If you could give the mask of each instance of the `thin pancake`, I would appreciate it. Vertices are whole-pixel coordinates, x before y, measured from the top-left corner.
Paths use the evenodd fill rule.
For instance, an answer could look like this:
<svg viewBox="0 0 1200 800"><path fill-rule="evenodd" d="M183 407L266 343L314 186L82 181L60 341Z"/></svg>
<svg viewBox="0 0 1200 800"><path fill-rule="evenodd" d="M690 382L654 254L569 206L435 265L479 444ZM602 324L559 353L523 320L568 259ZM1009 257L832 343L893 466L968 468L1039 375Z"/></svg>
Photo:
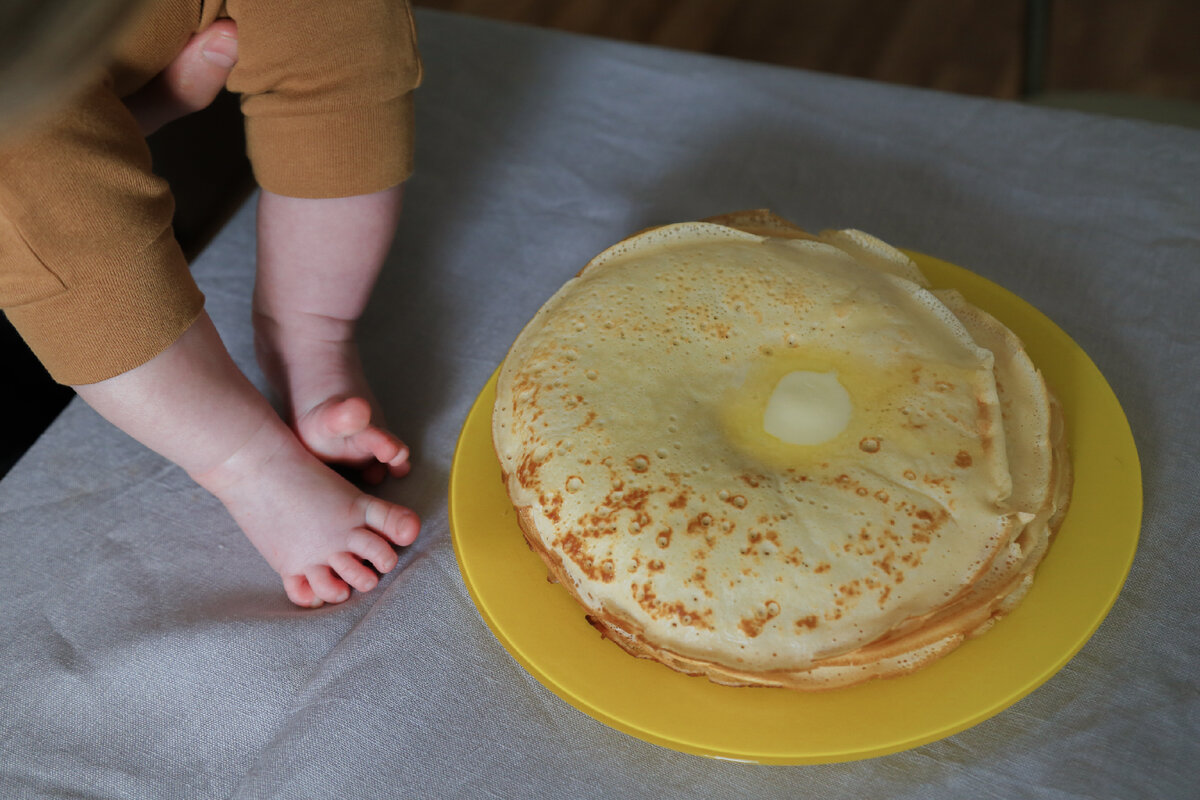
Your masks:
<svg viewBox="0 0 1200 800"><path fill-rule="evenodd" d="M494 442L525 537L602 632L630 651L721 682L819 688L908 671L942 654L985 625L1019 593L1047 541L1067 480L1047 454L1052 420L1043 382L1000 326L957 300L931 295L913 262L873 237L852 230L811 236L766 211L718 218L753 232L710 223L686 223L644 232L604 252L550 299L518 337L500 373L493 425ZM818 378L850 398L848 420L825 441L788 443L766 429L763 416L790 377Z"/></svg>

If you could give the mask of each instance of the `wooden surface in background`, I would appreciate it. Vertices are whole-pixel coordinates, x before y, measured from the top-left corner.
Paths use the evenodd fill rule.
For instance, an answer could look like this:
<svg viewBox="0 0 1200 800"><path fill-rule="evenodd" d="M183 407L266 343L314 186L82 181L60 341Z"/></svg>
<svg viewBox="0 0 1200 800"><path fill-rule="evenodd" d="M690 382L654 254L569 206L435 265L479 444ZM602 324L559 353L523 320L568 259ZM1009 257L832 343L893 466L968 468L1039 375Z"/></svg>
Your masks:
<svg viewBox="0 0 1200 800"><path fill-rule="evenodd" d="M1025 50L1027 0L413 0L414 5L574 32L967 94L1013 99L1020 97ZM1052 0L1044 88L1049 91L1092 91L1131 93L1200 101L1200 3L1195 0Z"/></svg>

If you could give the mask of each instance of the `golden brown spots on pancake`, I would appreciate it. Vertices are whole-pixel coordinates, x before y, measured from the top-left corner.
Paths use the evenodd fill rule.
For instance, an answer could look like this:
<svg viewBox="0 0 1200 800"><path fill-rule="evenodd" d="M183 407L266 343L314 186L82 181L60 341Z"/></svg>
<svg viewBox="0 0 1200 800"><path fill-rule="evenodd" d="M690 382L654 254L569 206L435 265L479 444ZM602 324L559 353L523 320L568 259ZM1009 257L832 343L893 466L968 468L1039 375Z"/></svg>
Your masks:
<svg viewBox="0 0 1200 800"><path fill-rule="evenodd" d="M903 474L906 479L912 481L916 481L917 477L916 473L912 470L906 470Z"/></svg>
<svg viewBox="0 0 1200 800"><path fill-rule="evenodd" d="M851 536L843 546L843 552L848 553L853 553L860 556L870 555L876 552L876 546L871 535L865 527L859 530L857 538Z"/></svg>
<svg viewBox="0 0 1200 800"><path fill-rule="evenodd" d="M740 549L741 555L752 555L756 556L762 554L769 555L769 549L765 551L760 550L758 545L764 540L764 534L757 531L751 531L747 536L747 545ZM777 541L777 534L773 531L767 533L768 538L773 536Z"/></svg>
<svg viewBox="0 0 1200 800"><path fill-rule="evenodd" d="M537 472L543 463L534 458L534 454L531 452L525 454L522 458L516 470L516 477L521 486L528 489L533 487L536 483Z"/></svg>
<svg viewBox="0 0 1200 800"><path fill-rule="evenodd" d="M599 573L592 558L588 553L586 547L581 539L572 532L556 540L555 544L563 554L569 558L573 563L592 580L599 579Z"/></svg>
<svg viewBox="0 0 1200 800"><path fill-rule="evenodd" d="M831 569L831 564L827 562L819 562L813 571L818 574L821 574L827 572Z"/></svg>
<svg viewBox="0 0 1200 800"><path fill-rule="evenodd" d="M669 507L673 509L681 509L687 506L688 498L688 493L682 492L668 503Z"/></svg>
<svg viewBox="0 0 1200 800"><path fill-rule="evenodd" d="M835 605L847 609L852 608L857 605L859 599L863 592L862 583L859 579L855 579L838 587L836 591L836 596L834 600Z"/></svg>
<svg viewBox="0 0 1200 800"><path fill-rule="evenodd" d="M809 615L795 620L794 626L797 633L802 633L807 630L813 630L818 626L819 622L817 615Z"/></svg>
<svg viewBox="0 0 1200 800"><path fill-rule="evenodd" d="M561 510L563 503L562 495L556 492L552 495L548 496L544 494L539 495L539 502L542 508L543 513L547 518L556 523L560 521L561 517Z"/></svg>
<svg viewBox="0 0 1200 800"><path fill-rule="evenodd" d="M672 534L673 533L672 529L668 527L659 532L656 538L656 543L659 548L666 549L670 546Z"/></svg>
<svg viewBox="0 0 1200 800"><path fill-rule="evenodd" d="M874 494L875 499L876 499L882 503L887 504L890 500L890 496L885 490L881 489Z"/></svg>
<svg viewBox="0 0 1200 800"><path fill-rule="evenodd" d="M632 598L652 619L665 621L669 620L673 623L708 630L712 629L711 619L712 615L711 608L701 611L690 609L680 601L668 602L659 599L650 582L639 584L635 582L631 584Z"/></svg>
<svg viewBox="0 0 1200 800"><path fill-rule="evenodd" d="M696 587L704 596L710 598L714 597L714 592L707 586L707 572L706 568L702 566L698 566L690 577L684 581L685 584L692 585Z"/></svg>
<svg viewBox="0 0 1200 800"><path fill-rule="evenodd" d="M793 567L802 567L806 566L806 562L804 558L803 553L798 547L794 547L783 556L784 562Z"/></svg>
<svg viewBox="0 0 1200 800"><path fill-rule="evenodd" d="M926 544L930 542L933 536L949 517L948 512L944 509L938 509L936 514L925 509L916 510L908 515L917 521L912 522L910 539L913 543Z"/></svg>
<svg viewBox="0 0 1200 800"><path fill-rule="evenodd" d="M738 508L745 508L747 504L746 498L742 495L734 495L727 498L721 498L731 505Z"/></svg>
<svg viewBox="0 0 1200 800"><path fill-rule="evenodd" d="M781 611L779 604L773 600L767 600L761 608L756 609L751 617L743 617L738 624L739 629L749 638L753 638L759 635L767 623L779 615Z"/></svg>
<svg viewBox="0 0 1200 800"><path fill-rule="evenodd" d="M993 445L994 429L994 425L991 414L991 407L982 399L977 399L978 417L976 427L981 439L982 448L985 454L990 454Z"/></svg>
<svg viewBox="0 0 1200 800"><path fill-rule="evenodd" d="M939 489L948 494L952 491L948 484L955 479L949 476L934 476L927 473L921 478L925 484L930 487Z"/></svg>
<svg viewBox="0 0 1200 800"><path fill-rule="evenodd" d="M690 534L703 532L711 527L714 521L712 515L706 512L703 512L689 520L686 531Z"/></svg>
<svg viewBox="0 0 1200 800"><path fill-rule="evenodd" d="M861 438L859 444L860 450L867 453L875 453L879 451L881 443L877 437L870 436Z"/></svg>
<svg viewBox="0 0 1200 800"><path fill-rule="evenodd" d="M956 466L963 468L969 467L973 464L971 455L965 451L959 451L956 456L955 461Z"/></svg>
<svg viewBox="0 0 1200 800"><path fill-rule="evenodd" d="M582 489L584 485L583 477L576 475L572 475L565 481L565 490L569 493L575 493Z"/></svg>
<svg viewBox="0 0 1200 800"><path fill-rule="evenodd" d="M648 457L643 454L639 454L628 459L627 462L629 466L634 472L643 473L649 469L650 461Z"/></svg>

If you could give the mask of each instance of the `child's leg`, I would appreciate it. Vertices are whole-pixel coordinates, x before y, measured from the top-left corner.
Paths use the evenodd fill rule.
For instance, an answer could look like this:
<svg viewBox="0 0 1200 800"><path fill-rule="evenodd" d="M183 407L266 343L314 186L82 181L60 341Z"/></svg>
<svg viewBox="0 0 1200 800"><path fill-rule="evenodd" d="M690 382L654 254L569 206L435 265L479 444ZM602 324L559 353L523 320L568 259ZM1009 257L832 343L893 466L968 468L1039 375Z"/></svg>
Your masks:
<svg viewBox="0 0 1200 800"><path fill-rule="evenodd" d="M262 555L281 576L289 598L302 607L346 600L351 586L365 592L378 584L376 574L362 562L369 562L382 573L393 569L398 559L391 545L410 545L420 526L412 511L365 494L310 455L231 360L209 318L205 314L168 349L144 365L103 382L74 387L81 397L104 417L147 446L184 468L193 479L217 496Z"/></svg>
<svg viewBox="0 0 1200 800"><path fill-rule="evenodd" d="M379 481L389 472L396 477L408 473L408 449L386 427L363 373L355 337L355 326L366 304L393 237L399 214L401 191L398 187L378 193L337 199L299 199L262 191L258 208L258 273L254 297L254 320L259 361L272 385L280 392L300 440L324 461L361 466L368 481Z"/></svg>

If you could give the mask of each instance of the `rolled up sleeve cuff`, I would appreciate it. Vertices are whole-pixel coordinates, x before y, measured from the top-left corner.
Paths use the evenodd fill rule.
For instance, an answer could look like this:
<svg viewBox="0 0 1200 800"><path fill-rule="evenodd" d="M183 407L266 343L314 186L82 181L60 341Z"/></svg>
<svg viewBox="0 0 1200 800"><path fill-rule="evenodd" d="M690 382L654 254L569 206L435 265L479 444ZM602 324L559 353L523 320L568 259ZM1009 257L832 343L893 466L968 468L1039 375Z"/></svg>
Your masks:
<svg viewBox="0 0 1200 800"><path fill-rule="evenodd" d="M246 122L247 148L259 185L272 192L292 197L327 198L369 194L400 184L412 174L413 166L414 129L413 96L411 92L380 103L314 114L248 117Z"/></svg>
<svg viewBox="0 0 1200 800"><path fill-rule="evenodd" d="M144 364L174 343L201 314L205 300L189 271L187 263L169 228L139 253L138 264L123 264L117 269L91 270L86 277L58 294L6 309L6 315L56 381L70 385L94 384Z"/></svg>

